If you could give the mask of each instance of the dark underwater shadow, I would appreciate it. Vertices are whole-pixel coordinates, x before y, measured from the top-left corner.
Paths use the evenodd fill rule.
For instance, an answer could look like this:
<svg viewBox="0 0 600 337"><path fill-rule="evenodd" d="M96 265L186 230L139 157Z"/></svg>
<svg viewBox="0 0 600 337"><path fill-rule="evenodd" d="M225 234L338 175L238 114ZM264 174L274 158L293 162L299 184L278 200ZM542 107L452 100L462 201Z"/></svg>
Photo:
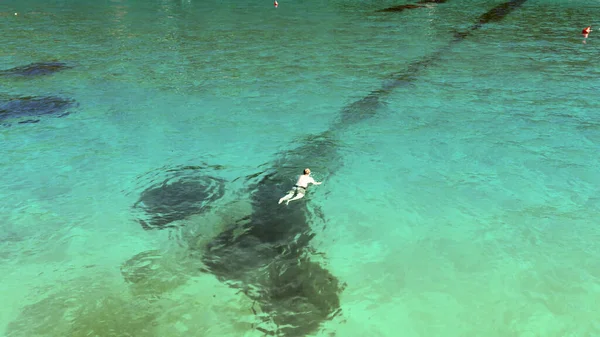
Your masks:
<svg viewBox="0 0 600 337"><path fill-rule="evenodd" d="M279 154L267 170L247 177L248 188L252 209L249 215L222 226L224 230L207 243L204 247L197 246L193 248L199 250L206 271L212 273L221 281L241 291L260 305L263 312L267 314L266 320L274 323L278 328L273 332L260 327L255 327L266 334L275 336L300 337L316 332L324 322L341 313L339 295L345 286L321 264L313 260L310 242L314 235L313 225L315 220L307 206L310 201L311 187L304 200L295 201L288 206L276 204L278 199L294 184L289 178L298 175L303 168L309 167L316 172L322 172L324 178L333 173L343 165L343 157L339 154L340 144L339 135L345 128L375 116L385 104L384 97L399 87L415 81L422 70L438 62L454 43L460 42L484 24L499 21L526 1L514 0L497 6L480 16L478 22L467 31L460 34L446 46L429 56L410 64L405 70L389 75L390 79L380 88L343 108L338 120L327 131L315 136L310 136L298 142L298 148ZM188 203L178 201L161 203L149 208L149 215L162 217L163 207L177 209L177 217L195 211L194 207L184 209L174 205ZM198 184L189 188L199 188L199 202L209 201L214 193L202 193L203 184ZM159 200L173 192L147 192L153 199ZM195 200L193 194L181 193L191 199ZM199 181L214 179L204 175ZM164 228L167 226L155 226L150 228ZM162 184L156 188L168 188ZM177 196L172 200L181 200Z"/></svg>
<svg viewBox="0 0 600 337"><path fill-rule="evenodd" d="M307 164L307 158L314 158L308 166L326 175L340 167L342 158L337 153L337 141L330 132L317 136L307 137L298 148L281 155L276 162L280 170L265 173L254 183L250 185L252 212L249 217L225 230L208 244L203 254L203 261L209 271L221 280L243 290L245 294L258 303L271 321L279 327L277 331L270 331L275 336L305 336L318 330L321 324L337 315L340 311L339 295L344 287L339 280L319 263L312 260L311 256L313 252L309 244L315 234L311 225L315 220L306 207L309 200L310 188L306 199L282 206L276 202L293 185L289 178L299 175L298 168ZM330 165L326 168L316 163L324 164Z"/></svg>
<svg viewBox="0 0 600 337"><path fill-rule="evenodd" d="M195 226L213 226L225 229L208 240L199 240L192 234L184 238L191 256L197 256L203 267L198 269L215 275L219 280L241 291L258 304L265 317L264 326L279 326L276 331L268 330L259 325L256 329L273 335L286 336L304 336L317 330L322 322L336 315L340 309L339 294L343 289L338 279L319 263L312 260L309 242L315 235L311 227L314 220L306 204L310 199L310 195L288 206L278 204L277 200L293 186L293 179L300 174L298 167L308 164L314 169L325 174L341 165L341 156L337 155L338 141L329 132L318 136L310 136L300 141L301 146L279 155L275 165L279 170L269 170L247 176L244 195L249 195L250 211L236 220L223 224L193 223L192 215L208 212L224 194L224 180L216 177L211 170L189 167L162 171L155 174L150 185L140 192L139 200L133 206L140 224L147 230L158 230L178 227L178 220L187 219L188 228ZM130 259L124 277L132 284L144 284L144 279L139 280L138 273L148 279L165 278L160 275L150 275L153 268L144 267L148 263L160 265L160 259L150 258L145 253ZM328 168L317 164L322 161L326 157ZM306 163L306 156L315 158ZM198 246L197 241L205 242Z"/></svg>
<svg viewBox="0 0 600 337"><path fill-rule="evenodd" d="M397 13L402 12L405 10L421 8L426 7L426 5L431 4L435 4L444 3L448 1L449 0L421 0L414 4L405 4L394 6L379 10L376 12L392 12Z"/></svg>
<svg viewBox="0 0 600 337"><path fill-rule="evenodd" d="M74 100L55 96L27 96L25 97L14 97L4 98L0 97L0 122L5 126L10 126L12 122L21 124L28 123L36 123L40 121L42 117L56 117L58 118L68 116L78 104Z"/></svg>
<svg viewBox="0 0 600 337"><path fill-rule="evenodd" d="M206 174L202 168L189 166L164 171L165 176L142 191L138 200L133 206L135 212L142 227L146 230L172 228L177 226L177 221L185 219L191 215L200 214L208 211L216 201L223 197L225 190L225 180Z"/></svg>
<svg viewBox="0 0 600 337"><path fill-rule="evenodd" d="M36 123L40 121L42 116L63 117L68 115L74 107L79 106L74 100L56 96L30 96L10 97L0 96L0 123L5 126L10 126L12 121L19 124L32 123ZM73 67L62 62L39 62L4 70L0 70L0 77L23 78L31 78L50 75L63 70L72 68Z"/></svg>
<svg viewBox="0 0 600 337"><path fill-rule="evenodd" d="M60 71L73 68L73 67L65 63L61 62L38 62L26 65L4 70L0 70L0 76L17 77L33 77L49 75L53 74Z"/></svg>

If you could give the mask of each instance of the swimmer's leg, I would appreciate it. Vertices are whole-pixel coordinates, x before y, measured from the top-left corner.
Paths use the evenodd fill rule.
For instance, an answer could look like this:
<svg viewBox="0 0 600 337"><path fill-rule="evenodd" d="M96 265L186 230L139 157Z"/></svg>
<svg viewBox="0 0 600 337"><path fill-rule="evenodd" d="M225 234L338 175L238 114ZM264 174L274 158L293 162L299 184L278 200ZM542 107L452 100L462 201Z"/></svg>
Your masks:
<svg viewBox="0 0 600 337"><path fill-rule="evenodd" d="M283 203L282 202L287 200L293 197L295 192L296 191L293 190L289 191L287 195L279 199L278 205L279 204Z"/></svg>
<svg viewBox="0 0 600 337"><path fill-rule="evenodd" d="M292 201L300 199L303 197L304 197L304 193L298 192L298 194L294 198L287 201L286 204L286 205L289 204L290 201Z"/></svg>

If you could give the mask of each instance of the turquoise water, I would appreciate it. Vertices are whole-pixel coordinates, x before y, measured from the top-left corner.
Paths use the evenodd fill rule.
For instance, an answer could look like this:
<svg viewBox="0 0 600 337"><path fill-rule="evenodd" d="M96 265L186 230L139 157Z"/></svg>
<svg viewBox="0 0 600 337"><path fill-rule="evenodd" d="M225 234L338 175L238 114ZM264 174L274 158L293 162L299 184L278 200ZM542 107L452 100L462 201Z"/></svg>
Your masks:
<svg viewBox="0 0 600 337"><path fill-rule="evenodd" d="M55 60L72 64L74 68L35 78L1 78L0 95L58 95L78 101L77 111L63 118L44 117L36 124L15 124L0 128L1 153L0 160L0 330L7 336L264 336L257 328L264 317L248 296L187 261L186 230L144 231L132 209L141 192L171 167L200 165L226 182L226 193L210 211L185 220L183 225L212 237L227 223L251 213L244 177L260 172L311 135L321 134L337 123L344 108L382 86L390 77L449 45L455 31L467 30L481 15L503 1L455 1L397 13L375 13L394 2L282 1L276 10L271 2L129 1L5 1L0 4L0 26L4 36L0 57L0 69ZM600 14L600 7L586 2L530 1L499 22L491 22L447 50L416 74L415 80L394 89L374 115L336 131L340 161L307 154L303 161L324 184L310 189L304 202L313 216L315 258L346 286L339 296L341 312L311 334L317 336L548 336L600 336L596 303L600 300L600 230L597 226L600 209L600 141L598 45L594 31L583 45L580 31ZM142 283L133 284L123 277L130 260L148 251L155 258Z"/></svg>

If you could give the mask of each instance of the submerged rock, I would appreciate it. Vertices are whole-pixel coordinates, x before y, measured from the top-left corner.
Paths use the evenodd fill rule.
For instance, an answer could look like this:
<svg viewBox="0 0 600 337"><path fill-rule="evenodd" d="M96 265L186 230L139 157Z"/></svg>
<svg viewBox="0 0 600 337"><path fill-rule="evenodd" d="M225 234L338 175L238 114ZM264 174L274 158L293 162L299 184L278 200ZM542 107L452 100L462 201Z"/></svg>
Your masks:
<svg viewBox="0 0 600 337"><path fill-rule="evenodd" d="M308 335L318 330L322 323L336 315L340 310L339 294L343 291L343 287L335 276L317 262L311 260L310 241L314 236L311 226L314 222L309 213L306 203L310 198L310 193L303 199L287 206L278 204L277 200L289 189L289 178L300 172L292 172L284 167L301 167L307 158L327 158L328 169L322 168L323 171L334 170L341 164L341 158L337 152L338 143L331 133L326 133L318 137L309 137L298 149L290 151L272 166L282 168L272 173L264 174L251 188L252 211L249 216L230 225L205 246L202 259L208 270L220 280L234 287L240 288L245 294L259 304L262 310L278 327L276 331L263 331L272 335L291 337ZM312 167L318 170L319 164Z"/></svg>
<svg viewBox="0 0 600 337"><path fill-rule="evenodd" d="M448 0L421 0L414 4L404 4L386 8L378 11L379 12L401 12L407 9L414 9L418 8L425 7L425 5L432 4L444 3Z"/></svg>
<svg viewBox="0 0 600 337"><path fill-rule="evenodd" d="M57 337L68 336L75 337L98 336L125 336L148 337L156 336L156 322L161 314L160 308L148 305L147 301L137 300L119 289L107 279L102 279L106 284L92 278L83 277L68 282L69 289L59 284L50 287L51 291L45 288L43 299L35 303L25 305L16 319L7 325L5 335L13 337L27 337L36 336Z"/></svg>
<svg viewBox="0 0 600 337"><path fill-rule="evenodd" d="M168 255L166 256L157 250L153 250L140 253L132 257L121 266L121 272L125 280L132 285L135 294L144 294L158 296L165 292L172 291L186 282L188 277L184 266L176 256Z"/></svg>
<svg viewBox="0 0 600 337"><path fill-rule="evenodd" d="M378 11L379 12L401 12L407 9L413 9L420 8L423 6L411 4L405 4L403 5L399 5L391 7L386 8Z"/></svg>
<svg viewBox="0 0 600 337"><path fill-rule="evenodd" d="M69 114L71 109L78 105L74 100L55 96L47 96L37 97L28 96L26 97L14 97L6 99L0 98L0 121L8 125L13 121L20 123L36 123L40 121L41 116L63 117Z"/></svg>
<svg viewBox="0 0 600 337"><path fill-rule="evenodd" d="M310 260L306 257L300 257L292 255L283 260L277 260L270 264L267 272L259 282L267 286L263 292L255 298L261 305L263 311L269 314L274 323L278 325L280 334L286 336L305 336L312 333L318 329L322 322L332 318L340 312L340 304L339 295L344 288L337 278L319 264Z"/></svg>
<svg viewBox="0 0 600 337"><path fill-rule="evenodd" d="M57 62L39 62L0 71L0 75L8 76L23 77L31 77L49 75L63 70L73 68L65 63Z"/></svg>
<svg viewBox="0 0 600 337"><path fill-rule="evenodd" d="M176 226L175 222L186 218L192 215L206 212L212 207L211 203L223 197L225 191L224 180L204 174L198 170L174 170L175 174L158 183L153 184L142 192L138 201L134 204L133 208L140 213L138 220L145 230L170 228Z"/></svg>

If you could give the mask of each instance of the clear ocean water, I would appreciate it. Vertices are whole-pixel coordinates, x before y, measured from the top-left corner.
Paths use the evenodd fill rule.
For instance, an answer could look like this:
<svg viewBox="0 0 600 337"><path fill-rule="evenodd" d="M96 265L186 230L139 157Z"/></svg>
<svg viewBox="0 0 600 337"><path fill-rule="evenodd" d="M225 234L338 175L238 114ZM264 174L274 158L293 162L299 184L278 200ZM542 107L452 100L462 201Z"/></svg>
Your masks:
<svg viewBox="0 0 600 337"><path fill-rule="evenodd" d="M600 69L598 65L600 38L593 30L585 44L580 31L600 18L600 2L529 0L502 20L489 23L448 47L455 34L473 25L482 14L504 1L451 0L397 13L383 13L376 10L409 2L335 0L331 1L281 0L277 9L271 1L159 0L47 1L9 0L0 2L0 71L37 62L63 61L73 67L50 75L34 77L0 77L1 96L60 96L75 100L79 105L66 117L43 116L39 122L0 126L0 327L3 336L261 336L251 298L208 273L196 273L181 263L181 230L143 230L131 209L156 173L180 166L216 167L215 174L226 182L225 201L193 220L209 235L223 223L250 213L243 177L259 172L314 135L330 130L339 137L337 160L308 153L297 171L309 166L324 184L310 188L306 198L281 208L304 204L321 219L313 222L315 258L346 286L339 295L341 312L315 329L313 336L520 336L600 336L600 196ZM391 90L375 113L343 129L338 122L342 110L431 54L437 57L414 74L414 80ZM123 269L134 256L151 250L161 261L148 264L148 281L137 288L124 278Z"/></svg>

